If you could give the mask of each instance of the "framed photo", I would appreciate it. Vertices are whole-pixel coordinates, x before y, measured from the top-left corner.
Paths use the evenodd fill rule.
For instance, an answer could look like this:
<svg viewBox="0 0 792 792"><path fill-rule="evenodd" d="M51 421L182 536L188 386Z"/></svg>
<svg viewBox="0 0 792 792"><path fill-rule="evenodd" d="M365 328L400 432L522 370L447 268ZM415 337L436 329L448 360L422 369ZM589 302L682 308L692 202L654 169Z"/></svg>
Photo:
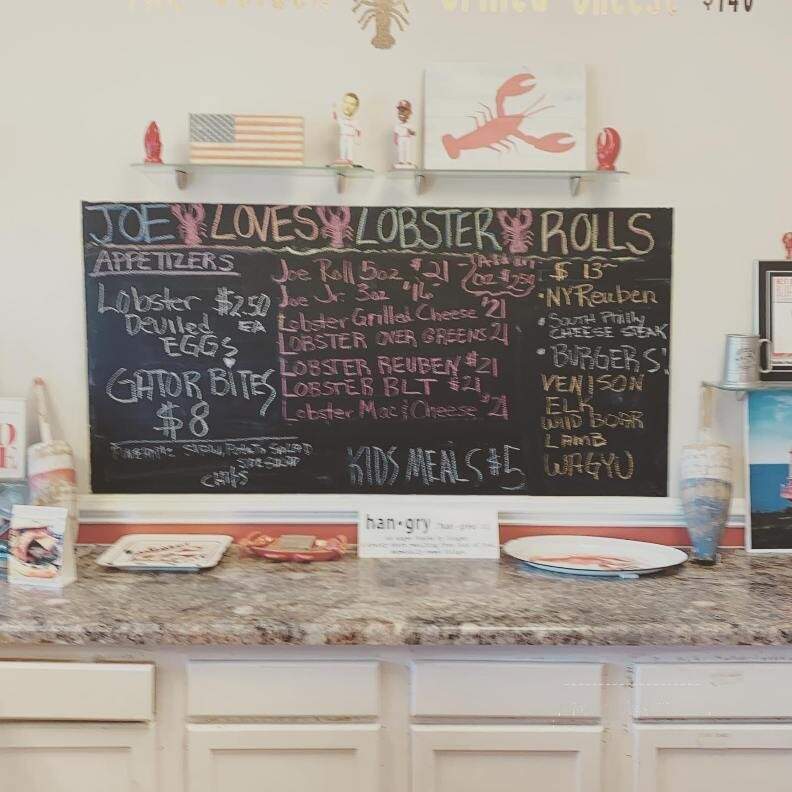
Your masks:
<svg viewBox="0 0 792 792"><path fill-rule="evenodd" d="M772 348L769 363L770 373L760 374L762 381L788 381L792 384L792 261L757 261L755 273L757 299L756 306L756 331L760 337L771 340Z"/></svg>
<svg viewBox="0 0 792 792"><path fill-rule="evenodd" d="M753 391L748 394L745 419L746 509L745 547L752 552L792 552L792 383L790 389Z"/></svg>
<svg viewBox="0 0 792 792"><path fill-rule="evenodd" d="M55 587L65 586L75 579L74 549L68 530L68 510L64 508L29 506L13 506L9 538L8 579L10 583Z"/></svg>

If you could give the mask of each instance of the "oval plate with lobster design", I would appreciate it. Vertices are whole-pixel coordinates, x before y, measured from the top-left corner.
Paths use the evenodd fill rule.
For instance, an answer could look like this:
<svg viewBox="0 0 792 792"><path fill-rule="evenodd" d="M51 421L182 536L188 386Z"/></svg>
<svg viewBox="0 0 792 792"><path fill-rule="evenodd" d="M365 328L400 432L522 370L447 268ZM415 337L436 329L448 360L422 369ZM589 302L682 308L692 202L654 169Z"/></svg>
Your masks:
<svg viewBox="0 0 792 792"><path fill-rule="evenodd" d="M561 535L528 537L513 540L504 544L504 553L537 568L560 573L595 576L629 576L655 573L684 563L689 558L686 553L676 548L657 544L602 537Z"/></svg>

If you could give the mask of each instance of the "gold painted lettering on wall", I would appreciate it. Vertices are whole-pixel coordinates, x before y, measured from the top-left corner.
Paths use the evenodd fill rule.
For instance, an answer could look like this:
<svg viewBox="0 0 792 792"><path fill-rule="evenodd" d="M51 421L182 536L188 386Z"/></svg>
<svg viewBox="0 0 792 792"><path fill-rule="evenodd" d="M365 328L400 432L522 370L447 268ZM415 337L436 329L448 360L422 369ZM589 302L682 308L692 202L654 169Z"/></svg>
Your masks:
<svg viewBox="0 0 792 792"><path fill-rule="evenodd" d="M655 16L662 14L674 15L678 13L677 0L440 0L442 8L447 12L468 13L472 12L505 14L510 13L522 14L527 12L544 13L551 9L573 9L577 15L606 16L610 15Z"/></svg>
<svg viewBox="0 0 792 792"><path fill-rule="evenodd" d="M133 11L167 11L172 10L179 11L204 5L209 5L214 8L234 10L241 9L273 9L277 10L294 9L300 10L317 8L327 10L330 6L331 0L127 0L129 9Z"/></svg>
<svg viewBox="0 0 792 792"><path fill-rule="evenodd" d="M130 10L146 10L150 11L159 10L175 10L180 11L184 10L184 0L128 0L128 5Z"/></svg>
<svg viewBox="0 0 792 792"><path fill-rule="evenodd" d="M657 15L664 13L674 15L678 13L676 0L574 0L575 12L579 15L605 16L610 14L615 15L630 15L637 16L642 14Z"/></svg>
<svg viewBox="0 0 792 792"><path fill-rule="evenodd" d="M313 7L328 8L331 0L212 0L214 5L220 7L237 7L241 8L254 7L268 7L280 10L288 8L292 8L301 9Z"/></svg>
<svg viewBox="0 0 792 792"><path fill-rule="evenodd" d="M565 12L584 17L630 16L647 18L680 14L680 3L676 0L433 0L437 8L448 13L501 15L514 14L543 14L547 12ZM224 10L265 9L284 10L289 9L304 10L308 9L337 10L349 0L118 0L126 3L129 9L135 11L183 11L205 6ZM352 9L361 28L375 30L371 43L379 49L391 49L396 43L395 30L405 31L410 23L410 11L407 0L352 0ZM692 8L702 12L753 12L756 8L756 0L699 0L684 9Z"/></svg>
<svg viewBox="0 0 792 792"><path fill-rule="evenodd" d="M484 13L522 13L531 11L541 13L548 10L551 0L440 0L445 11L467 13L474 10Z"/></svg>

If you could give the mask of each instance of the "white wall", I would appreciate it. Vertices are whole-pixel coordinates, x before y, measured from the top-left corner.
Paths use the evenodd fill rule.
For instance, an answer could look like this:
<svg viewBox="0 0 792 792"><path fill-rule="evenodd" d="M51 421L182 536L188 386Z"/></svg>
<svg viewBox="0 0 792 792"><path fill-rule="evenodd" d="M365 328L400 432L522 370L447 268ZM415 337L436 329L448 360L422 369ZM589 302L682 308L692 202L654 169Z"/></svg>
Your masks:
<svg viewBox="0 0 792 792"><path fill-rule="evenodd" d="M54 397L59 427L77 451L81 490L88 490L88 420L82 284L80 200L166 200L337 203L331 181L202 176L183 194L165 177L152 180L128 167L142 158L142 134L149 119L159 120L168 160L185 160L188 111L295 112L308 119L308 161L326 162L335 154L329 106L346 89L362 95L366 164L386 169L394 104L402 97L420 99L423 67L434 60L580 60L589 66L591 136L605 124L621 129L625 142L621 165L633 173L615 186L586 186L578 198L571 199L563 182L449 181L417 200L408 185L379 179L351 186L346 199L353 204L521 205L538 206L672 206L675 210L671 457L673 495L679 447L694 437L699 380L719 375L724 332L752 329L751 261L781 256L780 236L792 227L790 61L792 5L784 0L756 0L752 14L706 12L699 0L680 0L677 15L600 16L576 14L586 0L550 0L546 13L479 13L476 0L468 13L446 11L455 0L410 0L412 24L391 51L376 51L354 21L349 0L305 0L303 10L286 0L280 10L267 0L159 0L160 9L146 9L144 0L2 0L0 11L0 72L3 76L3 108L0 112L0 247L3 277L0 292L0 395L26 394L34 374L46 377ZM732 424L727 434L739 443L738 410L733 406L720 408L719 421Z"/></svg>

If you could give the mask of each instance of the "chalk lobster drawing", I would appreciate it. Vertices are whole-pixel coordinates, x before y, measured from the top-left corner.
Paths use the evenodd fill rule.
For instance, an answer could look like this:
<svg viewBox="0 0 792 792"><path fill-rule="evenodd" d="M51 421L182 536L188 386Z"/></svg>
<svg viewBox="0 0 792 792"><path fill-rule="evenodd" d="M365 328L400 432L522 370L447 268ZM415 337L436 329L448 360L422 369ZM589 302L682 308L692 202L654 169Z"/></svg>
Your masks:
<svg viewBox="0 0 792 792"><path fill-rule="evenodd" d="M365 29L373 21L375 25L375 35L371 41L374 47L380 49L391 49L397 41L391 33L391 26L394 22L402 33L408 24L409 9L405 0L355 0L352 11L356 13L361 12L358 20L361 29Z"/></svg>
<svg viewBox="0 0 792 792"><path fill-rule="evenodd" d="M354 237L350 227L351 219L351 211L349 207L338 207L335 213L331 207L317 207L317 213L321 220L324 227L321 232L322 237L330 240L331 246L335 248L343 248L345 240L350 240Z"/></svg>
<svg viewBox="0 0 792 792"><path fill-rule="evenodd" d="M508 246L511 253L524 253L528 251L529 245L533 244L534 237L533 232L529 230L533 222L533 215L530 209L518 209L513 217L507 210L497 210L497 217L503 231L503 240Z"/></svg>
<svg viewBox="0 0 792 792"><path fill-rule="evenodd" d="M171 205L171 212L178 222L178 229L185 245L190 246L197 246L202 244L203 238L206 234L207 230L205 222L205 207L201 204L192 204L188 206L177 204Z"/></svg>
<svg viewBox="0 0 792 792"><path fill-rule="evenodd" d="M481 103L484 109L471 116L476 123L476 129L460 137L447 134L442 137L442 143L448 155L453 159L458 159L461 151L487 148L500 152L515 149L518 141L524 142L544 152L561 154L568 151L577 144L571 133L555 132L539 137L522 132L520 127L524 120L553 107L549 105L538 107L545 100L546 96L542 96L521 113L507 113L505 105L506 99L527 94L536 88L536 79L531 73L521 73L513 76L504 82L497 91L495 103L496 110L494 115L490 107Z"/></svg>

